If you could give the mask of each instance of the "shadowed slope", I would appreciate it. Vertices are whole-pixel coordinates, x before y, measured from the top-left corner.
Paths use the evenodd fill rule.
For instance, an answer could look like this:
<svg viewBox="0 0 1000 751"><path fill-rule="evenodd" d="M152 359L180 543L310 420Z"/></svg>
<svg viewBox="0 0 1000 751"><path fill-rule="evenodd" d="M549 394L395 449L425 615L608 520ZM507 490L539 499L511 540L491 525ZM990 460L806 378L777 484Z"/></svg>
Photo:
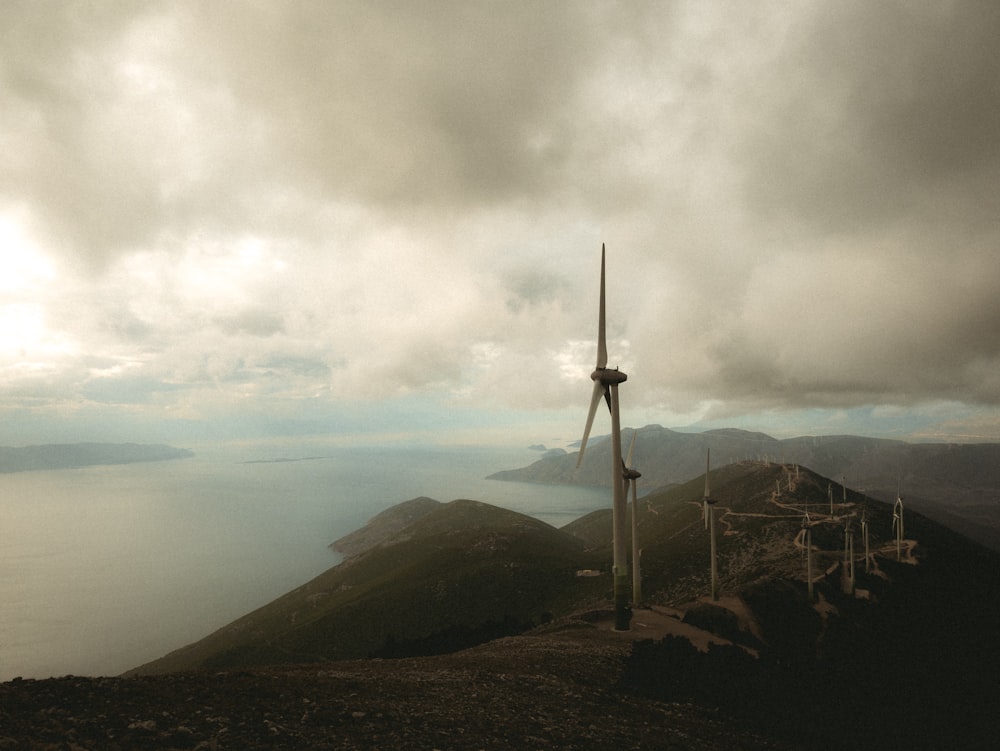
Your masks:
<svg viewBox="0 0 1000 751"><path fill-rule="evenodd" d="M285 662L316 661L370 656L387 650L393 654L449 651L501 635L516 633L550 618L554 609L565 608L592 584L577 579L574 572L589 561L582 544L571 536L527 516L474 501L460 500L441 505L376 546L325 572L308 583L193 644L129 672L157 673L196 668L217 668Z"/></svg>
<svg viewBox="0 0 1000 751"><path fill-rule="evenodd" d="M821 475L838 480L844 476L850 488L892 503L898 486L908 506L1000 551L1000 444L910 444L901 441L854 436L806 436L780 440L764 434L734 429L713 430L700 433L679 433L654 424L638 429L622 428L623 444L637 432L635 467L643 473L640 489L652 490L679 485L703 474L706 449L722 462L735 463L748 460L805 465ZM493 479L563 484L610 485L607 469L610 458L610 441L605 437L594 437L578 471L576 465L577 454L544 458L527 467L495 473Z"/></svg>

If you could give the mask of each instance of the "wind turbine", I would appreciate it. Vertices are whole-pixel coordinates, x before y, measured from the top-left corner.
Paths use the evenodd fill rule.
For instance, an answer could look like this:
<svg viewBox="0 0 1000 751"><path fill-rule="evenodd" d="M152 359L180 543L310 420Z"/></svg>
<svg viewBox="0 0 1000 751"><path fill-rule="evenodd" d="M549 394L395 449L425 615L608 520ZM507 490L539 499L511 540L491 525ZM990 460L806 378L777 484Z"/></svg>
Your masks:
<svg viewBox="0 0 1000 751"><path fill-rule="evenodd" d="M603 396L611 412L612 436L612 470L611 481L613 496L613 563L615 630L630 630L630 614L628 608L628 566L624 542L625 499L624 484L621 480L621 437L618 386L627 380L627 375L616 368L612 369L607 368L606 320L605 307L605 248L602 243L601 275L600 286L598 346L596 367L591 376L594 386L586 424L580 448L577 467L580 466L599 403Z"/></svg>
<svg viewBox="0 0 1000 751"><path fill-rule="evenodd" d="M865 572L869 574L870 570L869 530L869 528L867 503L865 503L862 510L861 522L860 522L865 551Z"/></svg>
<svg viewBox="0 0 1000 751"><path fill-rule="evenodd" d="M852 594L854 591L855 580L854 559L854 534L851 525L850 517L848 517L844 527L845 541L843 571L843 588L845 594Z"/></svg>
<svg viewBox="0 0 1000 751"><path fill-rule="evenodd" d="M631 504L632 580L632 601L637 606L642 600L640 560L640 552L638 538L638 530L637 519L638 515L637 496L637 479L642 475L632 467L633 452L635 444L636 432L633 431L627 458L623 466L623 478L625 482L626 501L630 485L632 500Z"/></svg>
<svg viewBox="0 0 1000 751"><path fill-rule="evenodd" d="M813 601L813 587L812 566L811 543L811 521L807 510L802 520L803 536L803 541L806 559L806 572L808 595L810 601Z"/></svg>
<svg viewBox="0 0 1000 751"><path fill-rule="evenodd" d="M715 502L710 496L709 476L710 462L710 448L707 449L705 483L703 502L703 514L705 518L705 522L710 534L710 560L711 582L711 595L713 600L718 600L717 579L717 551L714 519Z"/></svg>
<svg viewBox="0 0 1000 751"><path fill-rule="evenodd" d="M702 506L703 516L703 521L707 531L709 528L709 504L714 503L710 497L709 477L708 474L710 462L710 448L707 449L705 482Z"/></svg>
<svg viewBox="0 0 1000 751"><path fill-rule="evenodd" d="M893 520L892 525L896 538L896 543L897 561L901 560L901 550L904 534L903 511L903 503L899 493L899 489L897 484L897 495L893 510Z"/></svg>

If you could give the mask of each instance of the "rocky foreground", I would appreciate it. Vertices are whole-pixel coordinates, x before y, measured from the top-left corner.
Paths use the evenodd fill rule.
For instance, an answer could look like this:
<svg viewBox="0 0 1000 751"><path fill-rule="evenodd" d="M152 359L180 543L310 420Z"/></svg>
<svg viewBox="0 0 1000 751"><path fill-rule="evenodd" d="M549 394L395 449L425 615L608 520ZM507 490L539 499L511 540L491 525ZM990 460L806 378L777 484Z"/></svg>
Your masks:
<svg viewBox="0 0 1000 751"><path fill-rule="evenodd" d="M125 678L63 678L43 680L16 680L0 685L0 749L44 749L106 751L141 749L242 749L517 749L787 749L795 747L750 731L715 710L645 698L630 690L623 676L632 641L582 623L547 633L503 639L452 655L394 660L358 660L221 673L193 673Z"/></svg>

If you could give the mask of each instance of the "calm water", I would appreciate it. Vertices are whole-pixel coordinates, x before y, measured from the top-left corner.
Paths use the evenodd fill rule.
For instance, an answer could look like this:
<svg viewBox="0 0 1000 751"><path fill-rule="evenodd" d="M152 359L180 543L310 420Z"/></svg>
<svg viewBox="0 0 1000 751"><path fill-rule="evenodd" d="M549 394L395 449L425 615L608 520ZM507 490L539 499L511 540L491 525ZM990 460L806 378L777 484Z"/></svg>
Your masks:
<svg viewBox="0 0 1000 751"><path fill-rule="evenodd" d="M314 443L197 448L196 458L167 462L0 475L0 679L62 675L114 675L191 642L317 575L340 560L326 546L389 506L423 494L443 501L470 497L529 514L557 526L610 503L607 490L498 482L484 479L491 471L527 465L539 455L524 449L343 449ZM298 461L244 463L284 458Z"/></svg>

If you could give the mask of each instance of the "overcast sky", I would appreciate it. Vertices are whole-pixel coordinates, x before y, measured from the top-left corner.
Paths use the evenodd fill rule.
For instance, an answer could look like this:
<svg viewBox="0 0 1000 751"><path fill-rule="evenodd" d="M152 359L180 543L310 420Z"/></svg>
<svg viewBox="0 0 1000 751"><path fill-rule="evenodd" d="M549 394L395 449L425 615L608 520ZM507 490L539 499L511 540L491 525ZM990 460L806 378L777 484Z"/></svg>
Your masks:
<svg viewBox="0 0 1000 751"><path fill-rule="evenodd" d="M777 435L847 432L922 440L1000 440L1000 4L993 2L400 2L6 2L0 6L0 443L11 445L68 440L190 441L307 433L460 442L528 441L564 445L582 433L595 357L601 243L608 248L609 362L629 374L620 392L625 425L740 426Z"/></svg>

